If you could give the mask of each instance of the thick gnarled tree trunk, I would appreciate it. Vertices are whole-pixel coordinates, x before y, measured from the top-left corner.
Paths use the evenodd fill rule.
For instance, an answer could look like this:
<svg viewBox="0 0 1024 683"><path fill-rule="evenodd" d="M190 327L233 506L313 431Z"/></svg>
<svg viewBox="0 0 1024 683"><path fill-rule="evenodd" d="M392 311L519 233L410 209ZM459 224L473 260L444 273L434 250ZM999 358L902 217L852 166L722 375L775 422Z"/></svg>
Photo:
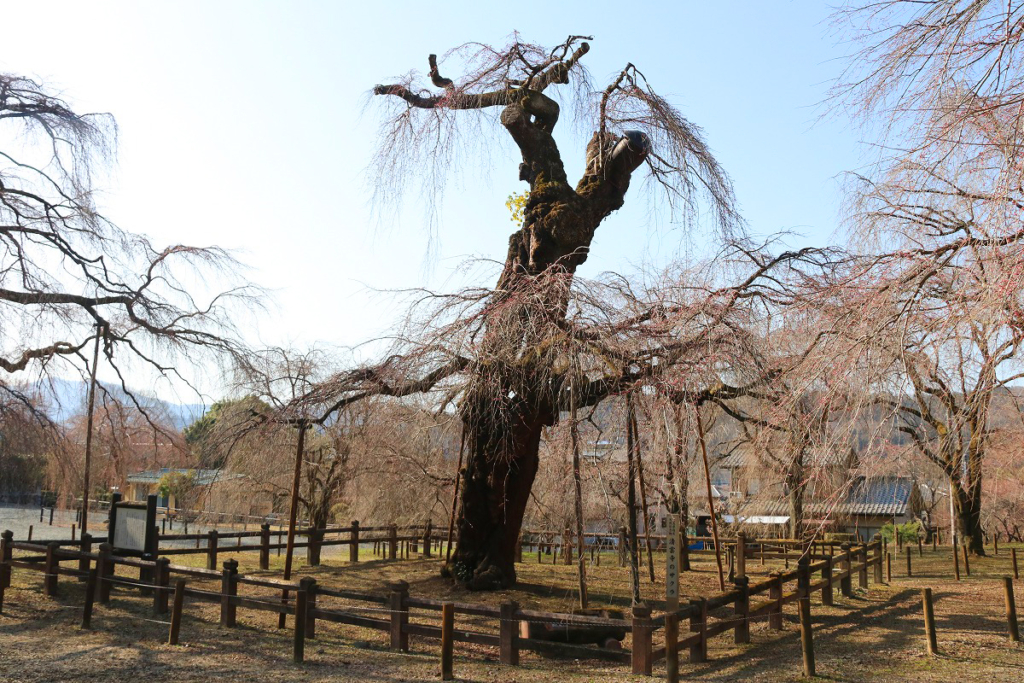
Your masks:
<svg viewBox="0 0 1024 683"><path fill-rule="evenodd" d="M474 339L473 358L459 359L458 368L470 368L468 384L459 405L468 457L458 485L462 492L457 519L457 548L444 571L473 589L501 588L515 582L514 553L526 505L538 466L539 445L543 428L558 421L559 407L568 405L569 388L564 361L564 326L574 272L586 259L596 229L608 215L622 206L633 173L646 160L657 183L686 205L694 188L703 187L713 200L716 214L724 224L735 217L731 186L694 127L651 90L642 74L629 63L604 91L588 93L598 102L596 128L587 147L585 175L574 185L570 183L552 133L560 116L560 105L544 92L551 86L589 87L579 62L591 48L582 35L572 37L552 51L516 42L503 51L480 51L479 67L459 84L439 73L436 56L429 56L430 80L438 94L419 88L412 77L400 83L376 86L373 93L402 101L389 125L384 169L401 168L407 160L402 135L427 136L432 149L448 135L459 112L501 107L500 122L522 152L518 178L530 184L522 227L510 236L506 261L485 313L483 339ZM658 141L658 154L652 154L648 132Z"/></svg>
<svg viewBox="0 0 1024 683"><path fill-rule="evenodd" d="M557 422L561 378L551 370L556 349L550 348L552 325L565 318L572 278L576 268L586 260L595 229L608 214L621 207L631 174L647 155L646 139L627 140L616 157L607 154L613 145L599 143L600 133L591 142L588 155L605 155L602 175L586 175L574 189L568 182L560 156L544 115L558 110L556 104L538 91L506 107L500 119L522 150L521 178L531 183L523 227L510 237L507 259L499 281L483 347L484 369L477 372L461 407L469 457L462 476L463 493L457 523L457 548L445 572L474 589L499 589L515 583L514 556L526 504L537 471L541 429Z"/></svg>

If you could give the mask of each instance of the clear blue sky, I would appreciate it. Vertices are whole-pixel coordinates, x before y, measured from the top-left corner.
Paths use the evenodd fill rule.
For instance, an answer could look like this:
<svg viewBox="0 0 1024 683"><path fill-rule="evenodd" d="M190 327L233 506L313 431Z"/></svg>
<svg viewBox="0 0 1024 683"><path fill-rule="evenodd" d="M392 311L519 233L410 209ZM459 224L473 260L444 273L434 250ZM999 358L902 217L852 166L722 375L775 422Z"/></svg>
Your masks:
<svg viewBox="0 0 1024 683"><path fill-rule="evenodd" d="M794 243L827 243L838 221L840 174L863 163L858 132L840 118L817 123L818 109L846 49L829 33L827 4L812 1L611 3L345 2L26 2L7 0L0 5L4 26L0 70L38 77L62 91L78 110L113 112L120 126L119 164L104 184L103 207L123 227L150 235L157 243L215 244L240 250L252 278L275 292L276 306L252 337L266 344L352 345L388 330L399 310L390 297L367 290L466 282L457 267L467 255L502 259L512 229L503 198L526 186L516 180L518 158L509 144L497 144L483 174L475 169L450 183L437 232L431 239L420 203L412 195L397 224L380 230L368 202L367 173L380 114L368 94L373 85L412 68L426 70L426 57L470 40L501 44L513 29L532 42L553 45L572 33L594 35L586 62L599 85L630 61L692 121L704 128L707 140L734 181L743 213L753 233L800 232ZM687 239L681 226L648 221L647 207L636 201L600 227L584 275L611 269L626 272L640 264L663 265L673 254L704 246L709 238L698 230ZM567 124L555 132L571 173L582 170L582 141ZM425 255L432 238L436 256Z"/></svg>

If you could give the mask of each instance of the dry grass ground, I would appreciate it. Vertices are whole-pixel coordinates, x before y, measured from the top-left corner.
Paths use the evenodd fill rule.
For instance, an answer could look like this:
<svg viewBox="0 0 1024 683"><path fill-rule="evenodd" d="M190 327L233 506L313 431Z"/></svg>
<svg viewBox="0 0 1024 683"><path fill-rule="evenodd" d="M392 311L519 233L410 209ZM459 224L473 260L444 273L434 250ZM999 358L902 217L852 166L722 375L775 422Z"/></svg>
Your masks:
<svg viewBox="0 0 1024 683"><path fill-rule="evenodd" d="M438 642L413 637L410 654L389 653L385 632L319 622L317 640L307 642L305 666L291 664L291 630L277 630L275 614L240 609L238 629L219 628L216 605L187 602L179 646L166 646L167 623L150 612L151 600L131 591L116 590L109 606L97 606L91 631L79 630L84 589L78 582L62 577L58 598L43 597L39 573L16 569L0 621L0 681L158 680L163 681L434 681L439 679ZM914 554L914 577L906 578L903 557L893 561L893 581L842 599L837 589L835 607L822 607L816 595L812 603L818 675L829 681L1024 681L1024 647L1008 642L1000 577L1009 574L1009 550L1003 547L999 556L972 560L972 577L953 582L949 549ZM514 598L524 607L571 612L576 600L574 567L537 563L533 554L520 567L520 583L515 590L486 594L462 592L437 576L438 560L412 560L388 564L364 551L364 561L352 566L331 555L323 567L299 567L299 576L312 575L323 585L378 592L394 579L408 580L412 596L492 604ZM715 681L783 681L801 679L800 643L792 607L788 605L784 631L769 631L765 622L753 623L750 645L733 645L730 633L711 640L707 664L682 664L684 679ZM524 654L519 668L499 665L495 648L456 644L455 677L467 681L645 681L630 674L625 664ZM628 570L618 567L614 557L606 553L600 567L591 567L590 587L592 604L622 608L627 604ZM919 588L933 587L941 654L936 658L925 655ZM718 593L713 560L703 557L694 571L683 575L682 593L690 597ZM256 553L238 553L242 573L255 573ZM492 630L495 625L459 616L457 625ZM773 568L752 560L747 568L754 577ZM661 595L662 587L643 582L645 598ZM280 560L274 556L269 576L280 575ZM1018 585L1018 600L1024 607L1024 590ZM202 564L202 556L191 556L192 564Z"/></svg>

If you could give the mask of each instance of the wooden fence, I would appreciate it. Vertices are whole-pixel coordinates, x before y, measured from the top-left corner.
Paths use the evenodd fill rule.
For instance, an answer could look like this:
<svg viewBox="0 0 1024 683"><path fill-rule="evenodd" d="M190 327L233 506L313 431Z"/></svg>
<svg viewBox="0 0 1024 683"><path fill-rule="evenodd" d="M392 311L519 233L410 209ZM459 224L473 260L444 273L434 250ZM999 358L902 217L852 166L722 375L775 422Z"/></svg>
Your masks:
<svg viewBox="0 0 1024 683"><path fill-rule="evenodd" d="M654 664L688 648L691 663L706 661L709 639L732 631L735 643L749 642L751 621L765 619L771 629L781 629L784 607L820 591L822 604L831 605L836 585L843 595L851 595L854 577L865 588L871 571L877 584L882 581L883 543L879 540L857 545L843 544L838 553L815 555L805 547L794 570L774 572L766 580L750 584L748 576L738 576L733 589L709 598L694 599L677 611L654 614L649 606L635 606L629 618L618 619L578 614L553 613L524 609L514 602L491 606L447 602L410 595L407 582L392 583L387 594L373 594L322 587L310 576L293 583L238 574L236 560L226 560L220 570L175 566L165 557L154 561L114 556L108 543L100 544L98 552L47 544L15 542L10 531L3 532L0 547L0 609L14 569L42 573L44 594L56 595L62 575L87 580L82 624L90 627L94 603L108 603L112 587L138 589L152 597L154 613L168 613L169 596L174 595L169 640L177 643L186 598L220 604L220 625L234 627L240 610L267 611L294 617L294 660L303 661L305 640L316 637L317 621L326 621L388 632L392 649L408 651L410 638L437 640L450 631L452 640L496 647L502 664L517 665L522 650L560 653L577 658L601 658L630 663L633 673L650 675ZM631 635L629 650L568 643L577 627L600 628ZM459 628L444 629L439 618L443 611L462 617ZM738 542L744 560L755 555L741 537ZM676 623L689 622L689 635L679 639ZM138 579L117 574L117 567L138 571Z"/></svg>

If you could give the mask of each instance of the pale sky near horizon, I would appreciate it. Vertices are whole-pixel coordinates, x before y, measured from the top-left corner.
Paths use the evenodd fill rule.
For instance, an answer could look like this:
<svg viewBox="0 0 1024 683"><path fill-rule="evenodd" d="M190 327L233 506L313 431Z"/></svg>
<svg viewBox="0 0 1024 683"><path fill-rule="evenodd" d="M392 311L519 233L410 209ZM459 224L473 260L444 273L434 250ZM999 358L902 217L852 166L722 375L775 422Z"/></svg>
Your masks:
<svg viewBox="0 0 1024 683"><path fill-rule="evenodd" d="M0 70L37 78L62 92L77 111L110 111L119 123L119 164L103 182L102 209L122 227L149 235L155 243L214 244L238 250L251 279L273 291L275 304L250 335L255 344L348 347L388 332L402 311L393 296L372 291L427 285L443 289L458 283L492 284L492 275L458 268L467 257L503 259L512 224L504 204L505 196L526 186L517 180L517 153L504 141L484 164L452 180L443 199L439 225L431 237L421 201L412 193L394 225L380 226L369 206L368 174L380 112L369 93L373 85L414 68L425 72L427 56L469 41L503 44L513 29L530 41L552 46L574 33L595 36L586 63L599 87L630 61L690 120L703 128L707 141L733 179L741 210L753 234L795 231L792 244L830 243L839 218L841 175L865 163L858 130L843 118L818 119L831 80L840 73L845 47L828 29L829 5L812 1L754 2L553 3L293 2L2 2L5 35L0 47ZM713 237L663 221L647 221L647 209L631 189L626 208L601 225L582 275L664 266L672 256L703 249ZM555 133L572 175L582 169L583 136L562 124Z"/></svg>

